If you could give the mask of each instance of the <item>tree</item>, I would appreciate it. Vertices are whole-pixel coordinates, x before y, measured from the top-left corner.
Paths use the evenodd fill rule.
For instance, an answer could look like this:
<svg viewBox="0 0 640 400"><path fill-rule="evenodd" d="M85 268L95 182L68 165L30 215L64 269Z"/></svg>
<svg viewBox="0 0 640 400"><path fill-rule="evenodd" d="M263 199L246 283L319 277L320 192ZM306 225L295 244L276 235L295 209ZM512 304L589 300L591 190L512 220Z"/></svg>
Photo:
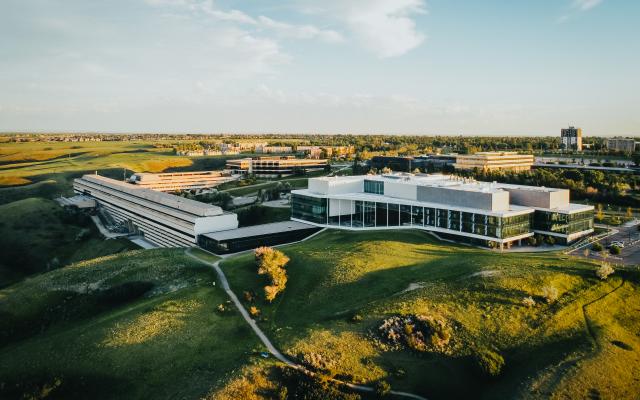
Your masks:
<svg viewBox="0 0 640 400"><path fill-rule="evenodd" d="M476 362L479 369L482 374L490 378L494 378L500 375L501 371L505 364L504 359L500 354L492 350L484 349L477 352L475 356Z"/></svg>
<svg viewBox="0 0 640 400"><path fill-rule="evenodd" d="M522 301L523 306L530 308L534 307L536 304L536 303L532 296L527 296L529 297L524 297Z"/></svg>
<svg viewBox="0 0 640 400"><path fill-rule="evenodd" d="M596 270L595 272L597 277L601 279L602 280L606 280L609 276L615 272L614 268L609 263L605 262L603 262Z"/></svg>
<svg viewBox="0 0 640 400"><path fill-rule="evenodd" d="M620 247L616 246L617 245L612 245L610 248L610 253L613 255L618 255L622 252L621 251Z"/></svg>
<svg viewBox="0 0 640 400"><path fill-rule="evenodd" d="M254 252L256 261L258 268L258 274L268 276L269 284L264 287L265 299L270 302L274 300L278 293L284 290L288 279L286 273L284 266L291 260L283 253L278 250L268 247L258 247Z"/></svg>
<svg viewBox="0 0 640 400"><path fill-rule="evenodd" d="M374 386L374 389L377 397L380 398L386 397L390 392L391 391L391 387L388 382L384 381L385 380L381 380L377 382L376 382Z"/></svg>
<svg viewBox="0 0 640 400"><path fill-rule="evenodd" d="M633 214L632 209L631 207L627 207L627 209L625 215L626 218L629 219L633 218Z"/></svg>
<svg viewBox="0 0 640 400"><path fill-rule="evenodd" d="M603 245L598 242L594 242L591 248L591 249L596 252L601 252L603 249Z"/></svg>
<svg viewBox="0 0 640 400"><path fill-rule="evenodd" d="M604 215L603 208L602 204L598 203L596 207L596 214L595 218L600 222L604 219Z"/></svg>

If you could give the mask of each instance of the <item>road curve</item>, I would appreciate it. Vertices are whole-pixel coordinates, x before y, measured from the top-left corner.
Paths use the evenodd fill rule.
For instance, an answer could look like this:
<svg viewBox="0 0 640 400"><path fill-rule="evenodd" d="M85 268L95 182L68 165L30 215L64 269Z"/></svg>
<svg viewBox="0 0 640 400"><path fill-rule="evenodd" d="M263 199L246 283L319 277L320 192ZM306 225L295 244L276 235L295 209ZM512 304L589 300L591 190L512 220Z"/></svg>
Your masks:
<svg viewBox="0 0 640 400"><path fill-rule="evenodd" d="M302 365L290 360L279 351L271 342L245 308L232 290L224 273L219 264L221 260L214 262L210 262L202 259L193 254L192 255L191 248L185 250L185 254L190 257L213 268L218 276L223 288L243 317L271 354L277 359L292 368L302 371L311 376L316 376L315 372L309 370ZM370 393L375 391L374 387L369 386L355 384L332 378L331 381L357 391L366 392ZM390 394L399 397L409 398L419 400L427 400L426 398L412 393L391 390Z"/></svg>

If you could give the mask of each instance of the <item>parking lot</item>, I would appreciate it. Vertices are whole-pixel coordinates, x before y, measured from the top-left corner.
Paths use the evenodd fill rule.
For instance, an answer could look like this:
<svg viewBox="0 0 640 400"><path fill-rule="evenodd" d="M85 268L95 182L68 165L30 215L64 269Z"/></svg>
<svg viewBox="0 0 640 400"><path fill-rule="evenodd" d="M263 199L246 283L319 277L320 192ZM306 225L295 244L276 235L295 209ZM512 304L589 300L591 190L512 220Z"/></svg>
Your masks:
<svg viewBox="0 0 640 400"><path fill-rule="evenodd" d="M617 232L598 241L605 249L602 253L591 251L591 244L581 249L576 250L571 254L576 255L585 256L585 250L589 250L588 258L599 260L608 260L615 264L623 264L628 266L633 265L640 265L640 230L638 230L638 225L640 221L637 220L631 223L628 223L616 228ZM620 242L624 245L619 255L611 255L608 250L609 246L614 242Z"/></svg>

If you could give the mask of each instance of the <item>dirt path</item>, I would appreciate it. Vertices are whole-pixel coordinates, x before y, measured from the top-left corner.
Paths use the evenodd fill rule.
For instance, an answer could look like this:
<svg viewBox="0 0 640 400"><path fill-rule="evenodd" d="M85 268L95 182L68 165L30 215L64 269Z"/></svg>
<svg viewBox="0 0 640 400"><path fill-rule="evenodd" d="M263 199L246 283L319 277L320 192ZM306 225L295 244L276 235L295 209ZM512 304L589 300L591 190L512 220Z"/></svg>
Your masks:
<svg viewBox="0 0 640 400"><path fill-rule="evenodd" d="M274 357L288 366L303 372L311 376L317 375L303 366L289 359L276 348L250 315L231 288L226 277L219 264L223 260L219 260L213 263L202 259L193 254L190 249L186 249L185 254L190 257L213 268L218 276L223 288L243 317L268 350ZM358 385L336 379L330 379L334 383L345 386L353 390L370 393L376 390L370 386ZM410 398L420 400L427 400L423 397L415 394L393 390L389 393L398 397Z"/></svg>

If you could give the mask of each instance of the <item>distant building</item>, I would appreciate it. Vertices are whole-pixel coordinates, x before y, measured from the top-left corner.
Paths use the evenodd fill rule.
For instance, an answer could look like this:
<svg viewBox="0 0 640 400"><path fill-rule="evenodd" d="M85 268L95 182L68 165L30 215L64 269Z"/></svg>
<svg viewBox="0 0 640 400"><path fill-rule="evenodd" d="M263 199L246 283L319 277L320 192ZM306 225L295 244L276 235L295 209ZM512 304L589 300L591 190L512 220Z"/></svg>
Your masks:
<svg viewBox="0 0 640 400"><path fill-rule="evenodd" d="M304 173L324 170L327 165L327 160L305 159L299 159L292 156L272 156L270 157L263 157L228 160L226 164L226 169L230 170L232 174L252 174L259 177L276 177L292 175L299 172Z"/></svg>
<svg viewBox="0 0 640 400"><path fill-rule="evenodd" d="M418 157L409 156L375 156L371 159L370 166L378 170L389 168L393 171L400 172L412 172L417 168L424 171L435 170L441 170L454 165L456 159L456 155L435 155L417 156Z"/></svg>
<svg viewBox="0 0 640 400"><path fill-rule="evenodd" d="M350 154L354 153L355 149L353 146L313 146L301 145L296 147L296 152L298 153L305 154L309 156L309 158L322 158L323 152L326 154L326 157L333 157L331 156L339 157L346 156Z"/></svg>
<svg viewBox="0 0 640 400"><path fill-rule="evenodd" d="M637 143L634 139L622 138L612 138L606 140L607 148L612 151L627 153L633 153L636 149Z"/></svg>
<svg viewBox="0 0 640 400"><path fill-rule="evenodd" d="M530 154L519 154L516 152L478 152L478 153L467 155L456 155L456 161L454 166L456 170L471 170L476 169L484 171L504 170L515 171L526 171L530 170L534 162L534 156Z"/></svg>
<svg viewBox="0 0 640 400"><path fill-rule="evenodd" d="M212 171L194 171L190 172L154 173L135 173L129 178L129 182L141 187L154 190L167 192L210 188L238 178L228 174L224 175L220 172Z"/></svg>
<svg viewBox="0 0 640 400"><path fill-rule="evenodd" d="M223 211L220 207L149 189L97 175L85 175L74 180L73 187L75 193L91 197L117 222L126 226L130 232L141 235L148 241L160 247L190 247L196 245L198 234L237 228L238 222L236 214Z"/></svg>
<svg viewBox="0 0 640 400"><path fill-rule="evenodd" d="M564 150L571 151L583 151L582 138L582 129L571 126L568 128L561 129L561 145Z"/></svg>
<svg viewBox="0 0 640 400"><path fill-rule="evenodd" d="M593 232L594 226L594 206L569 203L569 190L531 186L472 181L461 179L451 175L399 174L311 178L307 189L292 191L292 219L317 225L349 230L398 229L417 229L435 232L439 235L478 244L487 245L509 246L537 233L555 237L558 242L569 243Z"/></svg>
<svg viewBox="0 0 640 400"><path fill-rule="evenodd" d="M292 153L294 149L290 146L258 146L254 149L256 153L264 153L281 154Z"/></svg>

